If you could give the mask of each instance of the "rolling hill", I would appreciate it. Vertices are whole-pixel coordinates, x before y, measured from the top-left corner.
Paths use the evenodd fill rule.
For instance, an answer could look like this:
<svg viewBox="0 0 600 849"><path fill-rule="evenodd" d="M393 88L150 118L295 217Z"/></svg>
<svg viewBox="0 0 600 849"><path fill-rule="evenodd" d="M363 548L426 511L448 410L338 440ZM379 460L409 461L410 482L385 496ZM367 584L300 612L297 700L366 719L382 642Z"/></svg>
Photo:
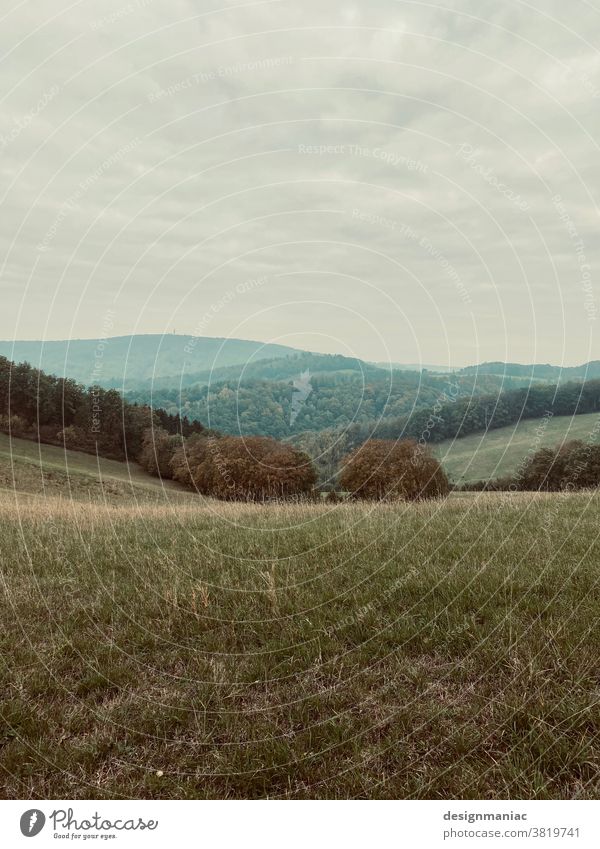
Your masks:
<svg viewBox="0 0 600 849"><path fill-rule="evenodd" d="M600 377L600 360L595 360L576 366L559 366L548 364L525 364L501 362L488 362L459 369L457 373L462 374L486 374L501 377L519 377L528 378L535 381L543 381L555 383L576 380L585 380Z"/></svg>
<svg viewBox="0 0 600 849"><path fill-rule="evenodd" d="M600 441L600 437L596 428L600 420L598 412L573 416L557 416L550 419L533 419L523 420L514 425L469 435L459 439L443 441L434 446L434 452L444 466L449 477L456 483L486 480L512 474L517 470L520 463L529 453L545 446L554 446L563 442L577 439L585 442Z"/></svg>
<svg viewBox="0 0 600 849"><path fill-rule="evenodd" d="M390 373L350 358L304 354L297 357L271 361L273 378L267 379L255 376L252 368L245 369L242 375L236 367L231 379L197 383L191 386L165 388L145 386L125 393L126 400L135 404L148 404L202 423L207 426L232 435L266 435L278 438L286 438L305 431L312 432L398 418L414 410L432 406L449 391L447 376L424 373L395 371ZM453 381L456 398L498 392L497 378L485 376L460 376ZM304 379L306 385L300 405L295 406L295 397ZM260 371L260 362L255 369Z"/></svg>
<svg viewBox="0 0 600 849"><path fill-rule="evenodd" d="M15 362L26 362L50 374L69 377L86 385L96 384L110 388L117 388L128 383L170 377L172 385L177 385L182 374L248 363L263 359L270 359L292 355L297 351L290 347L247 340L177 335L148 334L114 337L102 340L82 339L55 341L0 341L0 354Z"/></svg>
<svg viewBox="0 0 600 849"><path fill-rule="evenodd" d="M286 438L305 431L312 432L398 418L442 400L451 392L456 397L495 395L504 390L529 387L531 383L527 378L515 377L501 378L488 374L460 375L437 374L427 371L387 370L359 359L338 355L299 352L290 356L264 360L189 374L176 382L169 378L148 380L125 391L125 397L130 403L149 404L203 423L226 433L250 435L255 434ZM294 402L304 381L306 389L299 405Z"/></svg>
<svg viewBox="0 0 600 849"><path fill-rule="evenodd" d="M283 345L233 338L205 337L176 334L135 334L102 339L42 340L0 340L0 355L15 362L27 362L47 373L71 378L87 385L96 384L112 388L139 388L152 385L162 388L234 378L245 370L248 376L265 379L277 379L289 375L289 368L279 372L273 366L274 360L306 356L312 353ZM364 374L374 370L387 373L391 371L468 376L495 378L499 385L504 379L506 386L523 385L530 381L562 382L566 380L587 379L600 376L600 361L596 360L578 366L566 367L544 364L529 364L490 362L459 368L426 364L374 363L344 356L314 354L355 363ZM338 370L334 363L328 370Z"/></svg>
<svg viewBox="0 0 600 849"><path fill-rule="evenodd" d="M132 393L146 393L150 391L156 395L157 391L178 392L180 388L211 386L223 382L233 385L237 383L246 383L252 380L289 381L307 371L312 375L321 374L344 376L355 374L379 380L386 378L385 372L377 366L355 358L342 355L322 354L301 351L287 355L271 358L257 359L228 366L217 366L198 372L187 372L175 381L172 377L159 378L154 376L144 381L128 382L124 388Z"/></svg>

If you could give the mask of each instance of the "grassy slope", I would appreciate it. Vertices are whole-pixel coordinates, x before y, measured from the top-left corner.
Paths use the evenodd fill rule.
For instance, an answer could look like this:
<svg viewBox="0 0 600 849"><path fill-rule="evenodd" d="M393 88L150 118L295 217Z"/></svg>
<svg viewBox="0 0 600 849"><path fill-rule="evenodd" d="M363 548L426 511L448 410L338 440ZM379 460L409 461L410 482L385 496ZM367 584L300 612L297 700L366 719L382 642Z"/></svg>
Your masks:
<svg viewBox="0 0 600 849"><path fill-rule="evenodd" d="M5 434L0 433L0 488L33 493L45 492L49 495L61 495L67 498L84 499L107 498L120 500L124 498L161 498L164 491L178 496L184 490L170 481L163 482L147 474L135 463L128 464L104 459L80 452L68 451L56 446L42 445L23 439L11 439Z"/></svg>
<svg viewBox="0 0 600 849"><path fill-rule="evenodd" d="M18 511L11 496L0 496L0 715L0 783L7 798L390 797L597 798L600 780L598 682L600 578L599 495L466 494L434 504L259 507L230 505L112 506L28 498Z"/></svg>
<svg viewBox="0 0 600 849"><path fill-rule="evenodd" d="M498 477L514 472L529 452L545 445L553 446L564 441L578 439L588 442L595 426L599 419L598 414L585 414L572 417L568 416L558 417L548 420L544 429L539 431L540 438L537 442L540 420L524 420L516 425L489 431L487 434L475 434L456 440L447 440L434 446L435 453L442 462L451 479L455 481L473 481Z"/></svg>

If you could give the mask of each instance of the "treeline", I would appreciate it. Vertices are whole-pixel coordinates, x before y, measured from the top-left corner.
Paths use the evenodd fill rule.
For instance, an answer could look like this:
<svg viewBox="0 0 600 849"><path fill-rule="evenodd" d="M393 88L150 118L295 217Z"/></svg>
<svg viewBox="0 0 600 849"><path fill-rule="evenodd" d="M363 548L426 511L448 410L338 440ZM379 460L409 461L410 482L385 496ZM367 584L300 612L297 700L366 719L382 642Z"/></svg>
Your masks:
<svg viewBox="0 0 600 849"><path fill-rule="evenodd" d="M136 460L153 475L177 481L202 494L230 500L265 500L307 496L317 488L350 490L360 497L377 497L372 493L393 492L399 497L426 497L408 495L407 483L420 467L433 482L427 492L443 494L446 484L438 466L427 453L426 444L513 424L525 418L540 418L545 415L570 415L600 411L600 380L554 386L534 386L494 395L460 398L461 386L452 375L444 379L446 390L438 395L432 406L392 420L377 420L368 424L357 422L346 428L301 434L293 444L280 442L271 436L233 436L211 430L181 414L127 401L116 391L83 386L72 380L49 375L27 364L15 364L0 356L0 431L118 460ZM541 489L552 491L600 485L600 447L574 442L555 449L542 449L527 460L513 478L470 485L476 489ZM333 388L332 376L319 375L314 379L316 402L328 395L319 395L319 388ZM379 403L377 392L363 389L365 402ZM410 453L412 459L402 485L398 479ZM222 387L220 393L236 395L228 388ZM369 477L360 484L360 475Z"/></svg>
<svg viewBox="0 0 600 849"><path fill-rule="evenodd" d="M85 387L72 380L48 375L26 363L16 364L0 356L0 430L16 436L87 452L117 460L136 459L142 450L144 434L148 429L161 428L170 433L188 436L204 430L202 424L159 410L153 410L150 406L129 403L115 390L105 390L98 387Z"/></svg>
<svg viewBox="0 0 600 849"><path fill-rule="evenodd" d="M268 437L237 437L208 434L195 435L187 440L168 435L165 431L146 431L140 462L151 474L176 480L201 494L225 500L246 501L288 500L302 498L320 497L316 488L317 476L314 466L306 453ZM413 440L390 441L370 440L341 459L340 487L348 497L367 500L419 500L445 496L450 490L448 479L438 460ZM336 501L339 497L335 489L331 489L330 498Z"/></svg>
<svg viewBox="0 0 600 849"><path fill-rule="evenodd" d="M245 438L224 436L184 417L145 405L130 404L116 390L82 386L71 380L48 375L26 363L16 364L0 356L0 430L15 436L88 452L112 459L137 461L153 475L176 480L202 494L229 500L266 500L305 496L312 493L317 476L308 455L273 439L258 437Z"/></svg>
<svg viewBox="0 0 600 849"><path fill-rule="evenodd" d="M384 373L380 367L355 358L336 354L315 354L307 352L301 352L289 356L246 361L233 365L216 367L198 372L184 372L175 379L173 376L154 376L144 381L128 381L125 385L128 390L142 392L170 391L176 382L177 387L196 387L221 384L235 385L252 380L282 381L287 382L307 370L313 375L320 373L337 373L366 375L370 377L381 378ZM176 401L177 393L171 391L170 397Z"/></svg>
<svg viewBox="0 0 600 849"><path fill-rule="evenodd" d="M396 439L405 437L435 443L514 424L524 419L538 418L549 412L556 416L581 414L600 411L600 380L566 383L559 386L536 385L494 394L473 396L468 398L460 397L453 377L447 381L447 388L440 401L428 408L419 409L406 416L355 426L348 430L352 439L357 445L369 438Z"/></svg>

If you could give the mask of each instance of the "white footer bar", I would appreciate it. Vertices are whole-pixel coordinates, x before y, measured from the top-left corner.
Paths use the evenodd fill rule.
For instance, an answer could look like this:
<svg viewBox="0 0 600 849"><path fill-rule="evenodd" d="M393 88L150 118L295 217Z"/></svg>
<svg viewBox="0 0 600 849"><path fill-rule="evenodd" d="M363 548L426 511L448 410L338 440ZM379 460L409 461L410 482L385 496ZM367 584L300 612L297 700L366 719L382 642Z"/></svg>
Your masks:
<svg viewBox="0 0 600 849"><path fill-rule="evenodd" d="M25 801L0 801L0 847L81 845L127 847L240 847L247 849L366 849L372 847L541 847L583 849L600 847L600 802L592 801L470 801L67 801L61 800Z"/></svg>

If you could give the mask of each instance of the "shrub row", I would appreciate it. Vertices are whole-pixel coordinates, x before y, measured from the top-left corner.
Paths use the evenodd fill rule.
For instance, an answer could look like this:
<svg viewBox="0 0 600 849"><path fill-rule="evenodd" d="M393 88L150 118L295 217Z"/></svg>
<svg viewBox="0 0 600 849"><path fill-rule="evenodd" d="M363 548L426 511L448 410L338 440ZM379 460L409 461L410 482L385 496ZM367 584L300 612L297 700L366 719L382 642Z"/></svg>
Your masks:
<svg viewBox="0 0 600 849"><path fill-rule="evenodd" d="M238 437L203 434L192 435L189 439L170 435L161 428L145 432L140 459L142 466L153 475L176 480L201 494L227 500L260 501L310 497L315 491L317 476L309 456L300 450L269 437ZM446 495L449 490L448 480L438 461L425 449L413 441L370 440L342 460L341 488L352 497L373 500L416 500Z"/></svg>

